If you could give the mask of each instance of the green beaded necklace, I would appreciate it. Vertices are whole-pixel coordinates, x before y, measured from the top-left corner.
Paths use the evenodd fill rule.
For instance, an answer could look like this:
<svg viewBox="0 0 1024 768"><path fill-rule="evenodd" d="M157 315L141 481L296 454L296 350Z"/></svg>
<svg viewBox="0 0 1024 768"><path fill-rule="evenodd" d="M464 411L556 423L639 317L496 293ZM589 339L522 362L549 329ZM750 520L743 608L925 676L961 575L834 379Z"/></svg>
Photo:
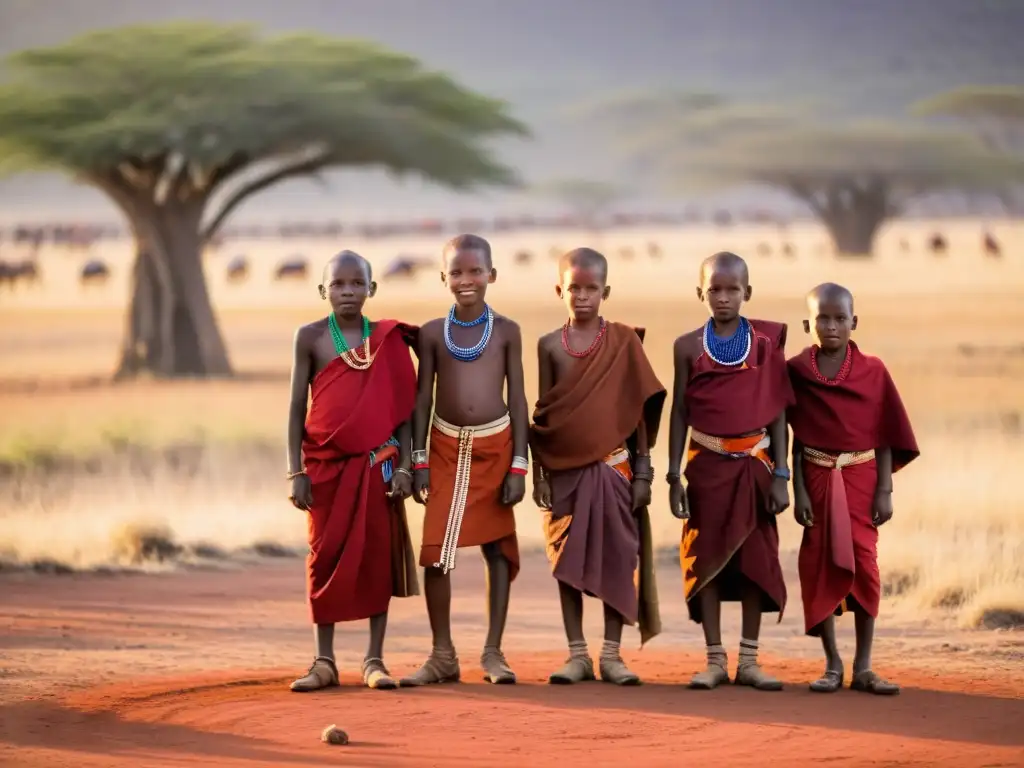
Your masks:
<svg viewBox="0 0 1024 768"><path fill-rule="evenodd" d="M337 322L336 316L332 313L329 317L329 326L333 341L338 355L340 356L351 351L350 347L345 339ZM361 343L366 341L371 334L369 318L364 315L362 318L362 338Z"/></svg>

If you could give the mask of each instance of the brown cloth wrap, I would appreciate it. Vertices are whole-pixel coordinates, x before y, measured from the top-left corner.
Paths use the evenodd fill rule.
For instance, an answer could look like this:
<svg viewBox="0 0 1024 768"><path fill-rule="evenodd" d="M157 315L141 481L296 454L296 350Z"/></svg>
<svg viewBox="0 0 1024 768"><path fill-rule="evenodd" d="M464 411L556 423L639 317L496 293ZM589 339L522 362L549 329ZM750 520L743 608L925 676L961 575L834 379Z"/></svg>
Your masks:
<svg viewBox="0 0 1024 768"><path fill-rule="evenodd" d="M590 356L580 359L569 375L550 389L536 404L530 438L532 455L552 476L553 508L545 521L553 572L558 579L604 600L609 591L606 578L613 575L618 583L633 575L635 581L630 591L636 596L635 611L617 597L605 601L623 615L626 622L639 624L642 645L661 632L661 625L654 566L650 518L646 507L624 517L611 509L592 509L593 504L577 503L586 499L601 500L614 507L631 504L631 493L619 472L604 462L607 456L626 445L633 445L638 424L644 420L649 448L655 444L666 394L643 350L644 330L612 322L601 345ZM586 558L617 558L621 567L623 544L633 550L626 555L635 565L615 568L591 567ZM569 557L573 523L586 532L586 545ZM590 534L598 529L614 531L621 531L620 541L597 539ZM616 594L621 594L622 586L617 584ZM600 552L587 551L600 546Z"/></svg>
<svg viewBox="0 0 1024 768"><path fill-rule="evenodd" d="M507 423L500 431L473 439L470 469L470 482L457 544L458 548L498 542L501 551L509 563L510 577L513 581L519 572L520 562L513 506L502 504L501 498L504 480L511 466L513 451L511 427ZM440 559L455 488L459 453L459 438L445 433L440 427L441 422L436 418L431 430L429 446L431 481L425 512L422 543L419 562L422 567L432 568Z"/></svg>

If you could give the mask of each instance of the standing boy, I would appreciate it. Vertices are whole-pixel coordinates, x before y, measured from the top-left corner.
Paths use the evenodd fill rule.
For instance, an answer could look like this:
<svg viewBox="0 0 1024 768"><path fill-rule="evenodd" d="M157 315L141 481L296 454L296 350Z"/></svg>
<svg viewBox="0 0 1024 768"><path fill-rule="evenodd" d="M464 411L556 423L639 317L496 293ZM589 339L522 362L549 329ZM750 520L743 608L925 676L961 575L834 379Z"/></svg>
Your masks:
<svg viewBox="0 0 1024 768"><path fill-rule="evenodd" d="M757 661L762 612L779 612L780 621L787 598L779 557L775 516L789 506L785 409L793 401L784 352L786 325L745 318L740 311L752 294L746 262L734 253L722 252L709 257L701 265L697 295L712 315L704 326L678 338L674 346L675 382L670 427L670 465L666 479L670 487L670 510L685 521L681 549L685 593L691 618L702 625L707 647L707 668L691 680L692 688L711 689L729 680L726 651L722 643L720 621L721 601L742 602L742 633L735 683L763 690L780 690L781 682L763 672ZM686 489L681 484L679 474L688 427L690 446L685 467Z"/></svg>
<svg viewBox="0 0 1024 768"><path fill-rule="evenodd" d="M362 669L365 685L386 690L397 687L381 659L390 597L418 594L403 500L411 493L411 418L415 402L415 372L408 347L415 343L415 328L389 320L371 322L362 312L365 301L377 291L369 263L357 254L345 250L327 262L319 293L332 306L330 316L299 328L295 336L288 429L288 462L292 504L308 513L310 551L307 562L308 597L316 633L316 657L307 674L290 685L293 691L305 692L339 684L333 646L334 623L370 618L370 643ZM312 403L307 417L307 398L311 391Z"/></svg>
<svg viewBox="0 0 1024 768"><path fill-rule="evenodd" d="M877 358L864 355L849 337L857 325L852 294L843 286L827 283L818 286L807 295L808 319L803 321L805 332L812 334L813 344L788 362L796 399L788 414L794 433L793 458L796 519L805 529L798 560L806 633L821 637L826 659L826 673L810 685L811 691L833 693L843 685L844 668L836 643L834 617L851 608L855 616L856 648L851 689L890 696L899 692L898 685L881 679L871 668L873 632L880 601L880 583L877 556L878 528L892 517L892 475L920 455L917 443L899 393L883 362Z"/></svg>
<svg viewBox="0 0 1024 768"><path fill-rule="evenodd" d="M459 680L461 671L450 631L450 571L455 568L457 548L480 545L487 563L489 629L480 662L487 680L493 683L514 683L516 679L501 650L511 585L520 567L513 506L522 500L525 491L529 421L523 376L521 332L517 323L494 312L485 301L487 286L496 280L489 242L475 235L459 235L444 246L442 279L456 299L447 316L424 324L419 337L418 395L414 419L414 496L426 506L420 562L425 569L424 586L434 648L423 666L401 684L413 686ZM429 461L427 450L428 430L430 435ZM507 384L508 404L503 399Z"/></svg>
<svg viewBox="0 0 1024 768"><path fill-rule="evenodd" d="M604 603L605 631L599 666L602 681L635 686L641 679L627 668L619 653L623 624L639 624L643 643L660 632L648 512L653 474L649 451L655 441L666 393L641 347L643 330L604 320L600 313L601 302L610 295L606 257L586 247L567 252L560 260L556 293L565 303L570 317L563 327L539 339L539 396L530 437L534 460L534 501L548 512L545 519L549 555L558 584L570 655L564 666L550 677L550 683L569 684L596 678L583 631L583 593L596 597Z"/></svg>

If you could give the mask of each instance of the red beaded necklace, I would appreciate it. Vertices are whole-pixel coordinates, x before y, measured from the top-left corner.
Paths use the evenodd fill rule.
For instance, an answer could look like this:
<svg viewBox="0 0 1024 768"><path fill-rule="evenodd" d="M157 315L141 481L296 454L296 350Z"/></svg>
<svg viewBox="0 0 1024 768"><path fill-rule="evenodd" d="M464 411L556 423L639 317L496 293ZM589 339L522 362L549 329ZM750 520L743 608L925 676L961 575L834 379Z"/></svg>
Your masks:
<svg viewBox="0 0 1024 768"><path fill-rule="evenodd" d="M568 334L571 323L567 320L562 329L562 345L565 351L570 355L577 358L584 358L590 355L599 346L602 341L606 331L607 325L603 318L599 318L600 322L599 330L593 341L587 349L582 352L576 352L570 347Z"/></svg>
<svg viewBox="0 0 1024 768"><path fill-rule="evenodd" d="M813 373L819 382L831 386L835 386L841 383L846 379L850 372L852 361L852 346L848 342L845 357L836 375L833 379L829 379L822 374L817 363L817 355L820 347L815 346L811 348L811 368Z"/></svg>

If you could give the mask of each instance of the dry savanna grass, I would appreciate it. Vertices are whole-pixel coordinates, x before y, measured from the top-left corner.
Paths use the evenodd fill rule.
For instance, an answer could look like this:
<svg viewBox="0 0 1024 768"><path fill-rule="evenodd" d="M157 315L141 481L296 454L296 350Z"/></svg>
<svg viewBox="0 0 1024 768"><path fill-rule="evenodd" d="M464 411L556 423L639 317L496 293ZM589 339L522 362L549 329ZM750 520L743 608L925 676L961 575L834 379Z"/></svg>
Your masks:
<svg viewBox="0 0 1024 768"><path fill-rule="evenodd" d="M0 299L0 562L55 568L135 567L164 568L289 552L304 545L305 521L284 501L284 439L293 328L325 311L315 295L315 274L332 245L234 244L206 258L211 288L233 360L241 375L234 381L140 382L112 385L106 379L116 360L126 286L128 248L113 247L105 256L115 276L107 286L78 289L73 256L43 253L44 284ZM896 477L895 518L881 533L881 560L890 600L902 611L929 616L949 615L966 626L1012 626L1024 619L1024 516L1014 477L1024 461L1020 440L1024 424L1024 226L1008 223L994 228L1007 257L998 263L981 254L979 221L941 225L950 242L950 254L939 260L923 251L934 224L899 224L882 236L879 259L867 264L836 260L819 252L823 235L814 227L793 228L784 236L796 246L796 258L755 256L757 243L773 241L776 253L781 234L771 229L604 233L597 244L611 256L612 295L605 314L648 329L646 348L664 384L672 385L671 340L706 317L692 292L700 258L723 247L748 255L755 292L748 314L790 323L789 353L804 346L802 293L827 278L850 285L857 297L860 346L885 358L909 408L924 455ZM535 339L565 320L553 290L554 268L547 251L595 241L586 234L493 238L499 277L490 297L497 309L521 322L528 393L536 392ZM433 273L402 281L383 281L367 312L420 323L445 311L448 297ZM279 258L302 250L312 259L314 278L294 284L273 284L267 276ZM377 243L344 242L368 254L379 271L394 252L436 252L438 243ZM654 508L656 543L674 548L680 535L659 483ZM224 261L244 250L254 265L250 283L232 287L223 278ZM540 546L538 513L528 502L517 511L524 543ZM784 548L791 553L799 544L800 530L787 512L780 525ZM666 465L667 418L654 462L659 473ZM514 265L512 255L523 248L537 253L533 265ZM643 255L647 241L657 240L665 254L659 261ZM628 261L615 258L628 245L640 255ZM413 505L409 518L417 536L421 514ZM904 238L918 245L909 254L896 244Z"/></svg>

